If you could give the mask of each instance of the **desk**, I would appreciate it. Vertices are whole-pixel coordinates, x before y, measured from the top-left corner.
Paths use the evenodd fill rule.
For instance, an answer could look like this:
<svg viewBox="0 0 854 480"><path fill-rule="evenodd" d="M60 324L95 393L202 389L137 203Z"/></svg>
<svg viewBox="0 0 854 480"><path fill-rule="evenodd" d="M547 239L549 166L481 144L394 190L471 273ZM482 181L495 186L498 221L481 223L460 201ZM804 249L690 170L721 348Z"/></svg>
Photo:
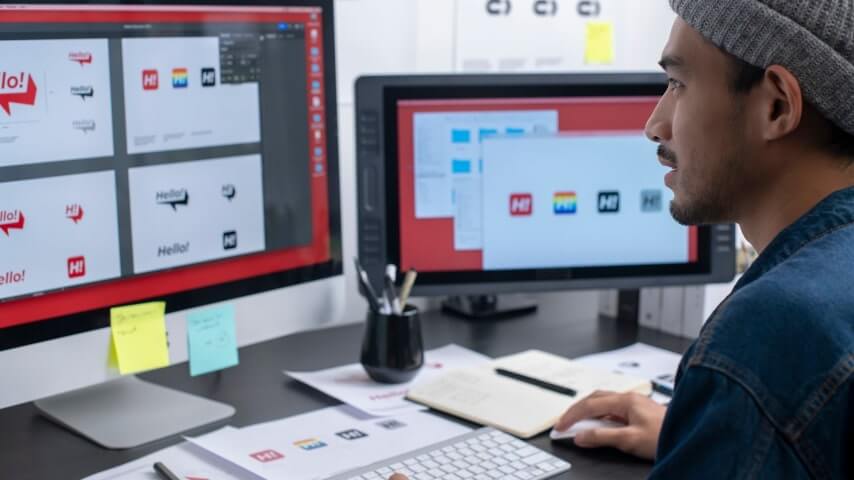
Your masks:
<svg viewBox="0 0 854 480"><path fill-rule="evenodd" d="M224 422L189 431L190 436L208 432L227 424L242 426L294 415L339 403L335 400L284 376L282 370L314 370L358 361L363 325L355 324L291 335L240 349L240 366L217 373L190 378L186 363L140 375L147 380L231 404L237 408L236 416ZM422 313L422 320L425 348L433 348L454 342L493 357L536 348L571 358L600 351L618 348L639 341L680 352L687 348L690 341L630 325L619 325L614 319L566 319L565 306L549 304L542 306L538 314L515 319L480 323L450 318L436 312ZM17 480L44 479L77 479L124 463L179 442L181 437L172 437L135 449L120 451L105 450L41 417L29 403L0 411L0 477ZM650 470L650 464L612 450L591 451L552 443L545 434L534 439L532 443L570 461L574 468L562 478L578 479L644 479Z"/></svg>

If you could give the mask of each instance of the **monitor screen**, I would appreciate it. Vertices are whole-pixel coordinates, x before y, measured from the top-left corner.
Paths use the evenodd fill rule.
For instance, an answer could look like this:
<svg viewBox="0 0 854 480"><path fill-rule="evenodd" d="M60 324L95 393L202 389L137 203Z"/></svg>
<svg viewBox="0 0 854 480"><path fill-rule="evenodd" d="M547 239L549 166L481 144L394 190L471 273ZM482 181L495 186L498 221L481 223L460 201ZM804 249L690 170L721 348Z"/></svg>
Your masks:
<svg viewBox="0 0 854 480"><path fill-rule="evenodd" d="M154 298L167 300L169 311L337 274L341 272L334 96L331 37L323 30L331 24L320 7L108 6L56 6L0 6L0 202L0 330L7 341L0 348L107 325L106 307ZM54 327L33 335L10 335L49 320ZM80 313L99 311L95 319Z"/></svg>
<svg viewBox="0 0 854 480"><path fill-rule="evenodd" d="M698 262L696 227L683 227L672 220L668 207L672 194L662 183L667 170L656 161L656 146L645 137L642 128L657 102L657 97L567 97L549 98L402 100L397 103L398 114L400 267L425 272L561 268L688 264Z"/></svg>
<svg viewBox="0 0 854 480"><path fill-rule="evenodd" d="M416 294L471 294L573 288L617 288L721 281L732 275L734 261L732 226L682 226L672 218L669 207L673 196L664 179L669 170L658 162L656 144L645 137L644 128L666 86L664 76L644 74L582 74L574 75L492 75L364 77L357 82L357 140L358 144L360 254L369 274L378 282L387 262L419 271Z"/></svg>

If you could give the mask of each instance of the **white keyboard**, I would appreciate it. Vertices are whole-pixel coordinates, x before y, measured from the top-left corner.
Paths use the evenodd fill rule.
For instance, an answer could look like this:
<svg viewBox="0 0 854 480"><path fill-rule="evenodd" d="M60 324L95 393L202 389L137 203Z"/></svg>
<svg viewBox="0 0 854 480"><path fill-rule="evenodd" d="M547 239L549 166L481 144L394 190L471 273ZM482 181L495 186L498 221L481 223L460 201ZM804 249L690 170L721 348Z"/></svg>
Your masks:
<svg viewBox="0 0 854 480"><path fill-rule="evenodd" d="M430 446L331 477L329 480L387 480L392 473L401 473L408 476L410 480L538 480L548 478L570 470L570 464L512 436L492 428L486 427Z"/></svg>

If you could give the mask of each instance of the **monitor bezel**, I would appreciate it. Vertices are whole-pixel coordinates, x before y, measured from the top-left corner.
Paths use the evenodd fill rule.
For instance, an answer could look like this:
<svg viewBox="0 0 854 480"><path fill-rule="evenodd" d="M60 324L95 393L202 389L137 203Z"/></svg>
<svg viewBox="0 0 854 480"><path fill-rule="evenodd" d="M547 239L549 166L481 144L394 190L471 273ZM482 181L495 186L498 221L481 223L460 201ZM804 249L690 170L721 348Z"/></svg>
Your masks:
<svg viewBox="0 0 854 480"><path fill-rule="evenodd" d="M182 0L175 2L164 0L136 0L75 2L59 0L55 1L22 1L13 3L22 5L93 6L144 6L149 7L168 6L221 7L226 6L245 7L319 7L322 11L323 43L324 47L325 121L327 148L326 159L327 163L330 259L323 262L192 290L165 295L138 299L133 303L157 300L166 302L166 313L173 312L333 277L343 275L338 140L337 86L335 64L334 13L334 0L253 0L249 2L209 0ZM12 349L108 327L110 323L109 307L65 315L0 329L0 351Z"/></svg>
<svg viewBox="0 0 854 480"><path fill-rule="evenodd" d="M363 125L366 111L379 117L379 147L374 155L364 148L358 148L360 254L371 278L380 282L385 263L399 264L400 252L398 189L398 166L397 107L400 100L595 97L659 97L666 89L666 76L659 74L528 74L524 75L451 75L362 77L357 82L357 133L371 129ZM732 225L698 226L700 260L695 264L582 267L512 270L420 272L413 295L436 295L484 294L596 288L637 288L642 286L708 283L727 281L735 274L734 234ZM376 175L382 193L367 193L373 181L364 177Z"/></svg>

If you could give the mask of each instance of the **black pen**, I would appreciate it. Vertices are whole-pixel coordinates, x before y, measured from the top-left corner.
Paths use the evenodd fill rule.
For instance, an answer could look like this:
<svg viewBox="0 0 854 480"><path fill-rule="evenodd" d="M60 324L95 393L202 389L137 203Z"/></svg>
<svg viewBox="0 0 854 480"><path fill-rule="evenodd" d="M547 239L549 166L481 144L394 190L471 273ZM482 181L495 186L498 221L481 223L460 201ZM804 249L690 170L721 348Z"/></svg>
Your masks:
<svg viewBox="0 0 854 480"><path fill-rule="evenodd" d="M659 382L655 380L651 380L652 390L659 393L672 397L674 393L673 388L668 385Z"/></svg>
<svg viewBox="0 0 854 480"><path fill-rule="evenodd" d="M504 376L548 390L561 394L574 397L578 394L574 389L554 384L514 372L501 368L495 368L495 373Z"/></svg>
<svg viewBox="0 0 854 480"><path fill-rule="evenodd" d="M161 462L156 462L153 466L156 473L164 480L182 480L172 472Z"/></svg>

